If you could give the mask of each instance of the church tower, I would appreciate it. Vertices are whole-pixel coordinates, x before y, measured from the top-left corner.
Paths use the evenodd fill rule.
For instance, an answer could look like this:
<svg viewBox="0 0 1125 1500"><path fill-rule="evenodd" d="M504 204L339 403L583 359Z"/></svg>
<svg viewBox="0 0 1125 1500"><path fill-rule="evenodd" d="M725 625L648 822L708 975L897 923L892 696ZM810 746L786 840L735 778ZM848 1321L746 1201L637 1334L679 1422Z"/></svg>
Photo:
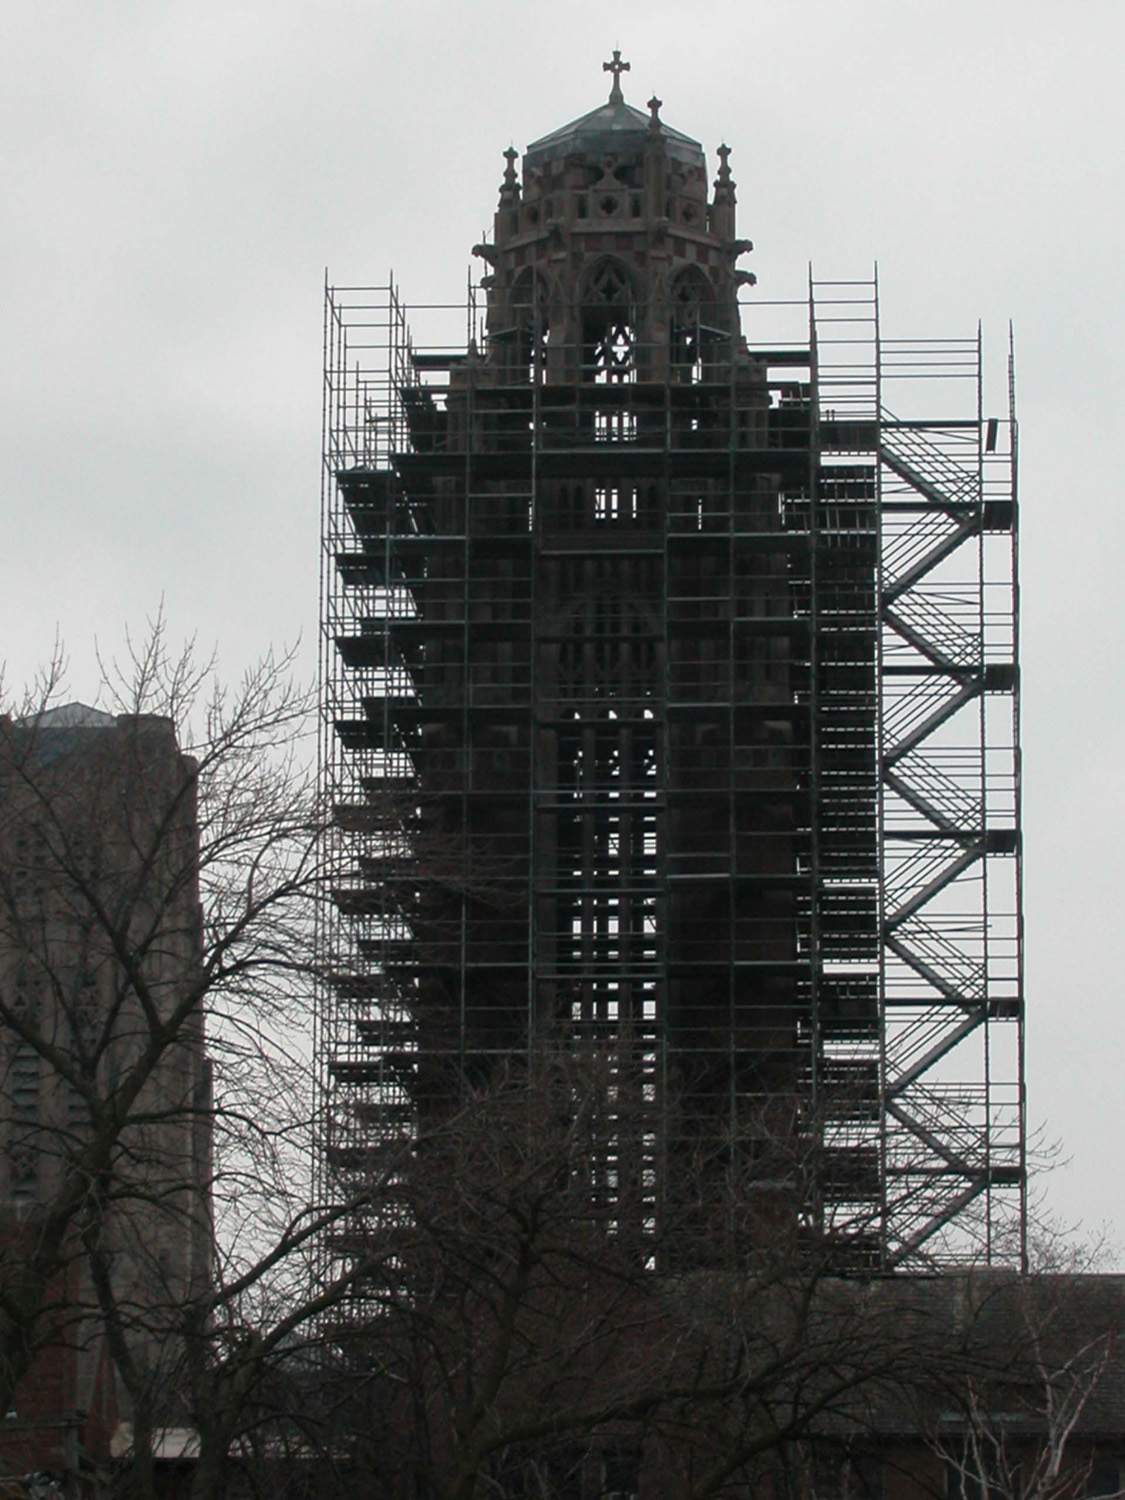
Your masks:
<svg viewBox="0 0 1125 1500"><path fill-rule="evenodd" d="M325 534L325 768L338 819L328 855L335 904L321 937L328 968L322 1040L330 1123L326 1171L348 1174L514 1058L555 1046L608 1058L621 1108L594 1173L609 1197L633 1183L641 1222L658 1224L689 1181L703 1199L711 1172L758 1174L762 1225L776 1224L779 1205L843 1266L890 1264L888 1225L886 716L906 690L882 677L884 549L909 552L906 592L960 542L941 541L956 504L881 432L875 289L812 289L800 340L771 346L746 342L739 299L750 285L727 145L711 182L701 144L623 97L628 64L613 53L607 102L506 157L491 239L473 250L484 266L462 346L414 346L396 293L329 293ZM912 1020L936 1010L934 1038L965 1036L963 996L896 931ZM973 865L941 812L928 830L911 916ZM921 661L910 753L923 745L935 657L919 610L902 636ZM900 521L881 524L882 474L908 487ZM950 1204L976 1167L937 1151ZM935 812L912 773L898 775L909 818ZM913 1162L944 1131L928 1114L902 1153ZM951 1216L910 1208L920 1244ZM386 328L383 366L363 352L371 327ZM946 664L960 692L965 664Z"/></svg>
<svg viewBox="0 0 1125 1500"><path fill-rule="evenodd" d="M494 243L475 247L493 270L487 279L489 354L508 353L507 376L537 376L546 384L690 383L723 377L738 329L737 287L754 279L734 264L752 245L735 237L735 190L725 145L718 148L721 165L712 199L701 145L660 121L661 100L650 99L648 116L624 102L620 75L630 67L614 52L608 103L532 143L524 154L522 184L515 171L516 152L510 148L494 224Z"/></svg>

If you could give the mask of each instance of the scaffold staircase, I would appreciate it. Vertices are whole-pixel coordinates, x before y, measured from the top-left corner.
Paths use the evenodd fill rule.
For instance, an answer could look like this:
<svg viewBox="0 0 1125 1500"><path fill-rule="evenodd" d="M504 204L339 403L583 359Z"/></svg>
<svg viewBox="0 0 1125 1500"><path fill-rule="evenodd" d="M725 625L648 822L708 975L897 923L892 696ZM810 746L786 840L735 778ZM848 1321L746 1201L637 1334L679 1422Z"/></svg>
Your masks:
<svg viewBox="0 0 1125 1500"><path fill-rule="evenodd" d="M815 365L819 462L826 467L871 454L878 489L878 864L880 1043L881 1254L883 1267L918 1270L978 1260L1022 1260L1025 1213L1025 1131L1022 1078L1022 966L1020 920L1014 400L1010 373L1006 424L983 416L980 332L968 339L913 341L884 339L880 334L878 281L826 282L810 278L810 339Z"/></svg>
<svg viewBox="0 0 1125 1500"><path fill-rule="evenodd" d="M1022 1257L1024 1153L1018 894L1017 678L1015 664L1014 452L995 453L998 423L985 423L981 410L981 348L977 338L926 343L880 342L879 466L880 470L882 677L880 729L883 830L884 1099L887 1266L913 1268L979 1258ZM908 380L969 414L920 418L898 416L886 403L895 385Z"/></svg>

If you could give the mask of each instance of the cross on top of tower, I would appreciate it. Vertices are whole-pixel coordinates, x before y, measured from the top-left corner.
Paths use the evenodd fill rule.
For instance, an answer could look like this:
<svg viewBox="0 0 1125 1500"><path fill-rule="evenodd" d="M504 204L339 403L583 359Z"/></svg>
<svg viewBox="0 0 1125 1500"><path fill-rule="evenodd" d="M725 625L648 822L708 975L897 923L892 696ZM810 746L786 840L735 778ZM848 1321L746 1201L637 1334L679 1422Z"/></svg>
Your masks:
<svg viewBox="0 0 1125 1500"><path fill-rule="evenodd" d="M623 103L624 99L620 84L620 74L631 69L630 63L621 61L620 50L615 48L612 55L612 60L603 63L603 71L613 73L613 84L609 98L609 103Z"/></svg>

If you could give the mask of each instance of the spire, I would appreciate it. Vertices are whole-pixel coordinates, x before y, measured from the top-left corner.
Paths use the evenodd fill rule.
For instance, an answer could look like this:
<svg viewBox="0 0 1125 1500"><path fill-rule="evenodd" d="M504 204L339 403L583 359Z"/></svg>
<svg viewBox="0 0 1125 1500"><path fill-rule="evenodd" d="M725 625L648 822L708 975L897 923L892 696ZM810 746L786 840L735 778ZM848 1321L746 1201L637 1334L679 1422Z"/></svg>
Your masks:
<svg viewBox="0 0 1125 1500"><path fill-rule="evenodd" d="M724 143L717 148L720 165L714 185L715 191L713 200L715 205L734 205L736 201L735 192L736 184L731 173L729 162L731 148Z"/></svg>
<svg viewBox="0 0 1125 1500"><path fill-rule="evenodd" d="M620 76L622 72L631 71L631 65L627 62L622 62L620 50L615 48L612 55L612 60L603 63L603 71L613 73L613 83L608 102L612 104L624 103L624 97L620 85Z"/></svg>
<svg viewBox="0 0 1125 1500"><path fill-rule="evenodd" d="M659 116L659 111L662 106L663 101L654 95L648 102L648 107L651 115L649 127L650 132L657 135L661 129L661 124Z"/></svg>
<svg viewBox="0 0 1125 1500"><path fill-rule="evenodd" d="M500 189L500 200L502 204L511 204L519 201L519 186L515 166L519 154L511 144L503 153L506 161L506 166Z"/></svg>
<svg viewBox="0 0 1125 1500"><path fill-rule="evenodd" d="M715 187L734 187L729 165L729 157L732 149L724 143L719 146L716 153L720 160L719 173L715 183Z"/></svg>
<svg viewBox="0 0 1125 1500"><path fill-rule="evenodd" d="M728 242L733 241L736 233L735 216L736 196L735 189L736 185L730 170L729 159L732 149L724 143L716 149L720 165L714 185L714 194L709 214L709 225L713 233Z"/></svg>

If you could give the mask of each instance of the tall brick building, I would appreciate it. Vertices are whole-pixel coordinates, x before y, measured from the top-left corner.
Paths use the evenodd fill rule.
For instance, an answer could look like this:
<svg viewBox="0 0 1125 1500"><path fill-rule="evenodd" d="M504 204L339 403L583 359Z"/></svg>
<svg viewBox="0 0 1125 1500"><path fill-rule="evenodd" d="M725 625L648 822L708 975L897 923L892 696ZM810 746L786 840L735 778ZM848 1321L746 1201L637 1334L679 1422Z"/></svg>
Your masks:
<svg viewBox="0 0 1125 1500"><path fill-rule="evenodd" d="M198 977L200 918L195 871L196 830L193 764L180 753L168 719L111 716L74 703L3 727L0 784L0 1055L4 1084L0 1114L0 1228L5 1286L17 1285L21 1268L53 1233L59 1203L74 1205L44 1311L33 1332L34 1359L0 1428L0 1458L9 1469L65 1474L73 1486L128 1445L129 1402L115 1373L83 1236L96 1226L122 1337L167 1421L176 1422L179 1347L171 1334L186 1293L208 1275L210 1143L208 1116L210 1081L200 1014L177 1024L170 1043L159 1034ZM157 1054L136 1097L122 1096L147 1051ZM99 1152L98 1141L108 1135L113 1149Z"/></svg>

